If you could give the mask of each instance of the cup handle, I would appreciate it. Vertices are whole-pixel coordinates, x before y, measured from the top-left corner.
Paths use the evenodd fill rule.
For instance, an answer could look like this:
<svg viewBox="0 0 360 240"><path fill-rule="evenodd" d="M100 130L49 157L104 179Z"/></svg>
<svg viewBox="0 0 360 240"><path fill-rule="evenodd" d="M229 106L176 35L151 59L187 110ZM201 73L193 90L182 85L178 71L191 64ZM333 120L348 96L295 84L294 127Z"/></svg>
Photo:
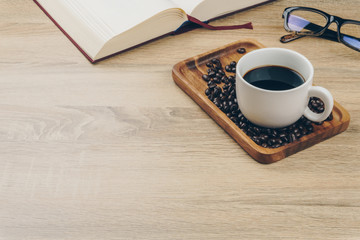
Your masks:
<svg viewBox="0 0 360 240"><path fill-rule="evenodd" d="M327 118L330 114L331 113L333 108L334 102L333 98L330 92L326 89L322 87L318 86L312 86L309 90L308 94L310 99L310 97L316 97L321 99L324 103L324 112L322 113L316 113L310 110L308 106L304 112L304 116L308 119L314 122L321 122L327 119Z"/></svg>

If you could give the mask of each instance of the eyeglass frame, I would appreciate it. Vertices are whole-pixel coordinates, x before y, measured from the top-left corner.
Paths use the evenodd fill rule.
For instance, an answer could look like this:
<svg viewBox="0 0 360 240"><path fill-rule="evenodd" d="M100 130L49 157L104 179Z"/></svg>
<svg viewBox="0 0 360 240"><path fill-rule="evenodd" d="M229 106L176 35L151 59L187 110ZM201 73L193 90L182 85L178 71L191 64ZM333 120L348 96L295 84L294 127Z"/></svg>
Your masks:
<svg viewBox="0 0 360 240"><path fill-rule="evenodd" d="M331 15L323 11L313 8L297 6L292 7L285 8L281 18L284 18L284 26L285 30L289 32L293 32L293 34L283 36L280 40L283 44L297 39L306 36L313 36L325 38L329 40L340 42L352 49L360 52L360 48L357 48L351 45L344 41L343 42L342 36L345 35L340 32L341 27L346 24L355 24L360 26L360 21L353 20L349 19L345 19L334 15ZM291 30L288 24L288 19L291 12L296 10L300 10L309 11L320 14L325 18L327 22L323 28L317 32L300 32ZM330 25L335 22L337 25L337 32L330 29L328 29Z"/></svg>

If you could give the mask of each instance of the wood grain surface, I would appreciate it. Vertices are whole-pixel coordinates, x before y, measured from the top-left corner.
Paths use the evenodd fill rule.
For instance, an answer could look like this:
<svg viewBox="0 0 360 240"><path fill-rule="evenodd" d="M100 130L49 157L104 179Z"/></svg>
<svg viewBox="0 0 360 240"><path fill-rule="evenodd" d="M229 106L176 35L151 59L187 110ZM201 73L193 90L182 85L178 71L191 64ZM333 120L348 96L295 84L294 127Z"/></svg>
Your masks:
<svg viewBox="0 0 360 240"><path fill-rule="evenodd" d="M31 0L0 0L0 237L5 240L80 239L270 239L352 239L360 239L360 84L359 53L341 44L317 38L303 38L287 44L281 44L278 39L284 34L282 12L285 7L299 5L318 8L335 15L359 20L360 0L331 0L309 1L282 0L211 22L215 25L237 24L252 21L255 30L214 31L199 29L181 35L166 37L92 66ZM351 115L350 127L341 134L271 165L262 165L253 160L247 153L174 83L171 74L173 65L182 60L243 38L252 38L269 47L283 47L295 50L308 57L315 67L315 84L329 89L335 98Z"/></svg>

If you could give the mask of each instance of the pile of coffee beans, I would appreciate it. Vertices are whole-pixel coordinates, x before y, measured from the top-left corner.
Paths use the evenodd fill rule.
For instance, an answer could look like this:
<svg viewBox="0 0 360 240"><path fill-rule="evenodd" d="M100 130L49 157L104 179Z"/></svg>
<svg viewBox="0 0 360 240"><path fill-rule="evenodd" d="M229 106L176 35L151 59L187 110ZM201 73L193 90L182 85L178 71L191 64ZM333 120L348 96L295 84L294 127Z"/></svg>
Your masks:
<svg viewBox="0 0 360 240"><path fill-rule="evenodd" d="M314 123L302 116L297 122L288 127L277 129L261 127L253 124L245 118L239 109L237 102L235 87L235 80L236 62L232 61L227 65L225 67L225 72L219 59L215 58L206 63L207 68L207 74L202 75L202 79L207 82L208 88L204 91L207 96L220 110L226 114L228 118L232 121L257 144L266 148L276 148L293 142L314 131ZM319 98L311 98L309 102L309 108L313 111L319 113L324 112L324 104ZM247 50L243 48L240 48L236 51L240 54L244 54ZM332 120L332 113L327 120Z"/></svg>

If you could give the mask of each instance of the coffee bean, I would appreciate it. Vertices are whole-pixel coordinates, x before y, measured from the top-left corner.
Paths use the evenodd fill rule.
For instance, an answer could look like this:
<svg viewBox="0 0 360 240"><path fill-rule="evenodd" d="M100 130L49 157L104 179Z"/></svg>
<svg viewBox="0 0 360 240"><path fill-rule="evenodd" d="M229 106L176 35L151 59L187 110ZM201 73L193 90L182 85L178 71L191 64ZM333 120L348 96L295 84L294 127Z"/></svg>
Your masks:
<svg viewBox="0 0 360 240"><path fill-rule="evenodd" d="M229 117L231 118L229 119L235 123L237 121L236 117L232 116L233 117Z"/></svg>
<svg viewBox="0 0 360 240"><path fill-rule="evenodd" d="M226 65L225 67L225 71L230 72L232 71L232 67L230 65Z"/></svg>
<svg viewBox="0 0 360 240"><path fill-rule="evenodd" d="M221 62L217 62L215 65L215 68L218 70L222 69L222 67Z"/></svg>
<svg viewBox="0 0 360 240"><path fill-rule="evenodd" d="M228 79L230 83L235 84L235 80L236 81L234 76L229 76Z"/></svg>
<svg viewBox="0 0 360 240"><path fill-rule="evenodd" d="M217 85L214 83L212 85L211 83L208 87L211 89L214 89Z"/></svg>
<svg viewBox="0 0 360 240"><path fill-rule="evenodd" d="M224 104L223 108L223 112L226 113L230 110L230 107L229 106Z"/></svg>
<svg viewBox="0 0 360 240"><path fill-rule="evenodd" d="M215 71L210 71L208 74L209 77L215 77L216 74Z"/></svg>
<svg viewBox="0 0 360 240"><path fill-rule="evenodd" d="M212 61L211 62L214 64L221 62L218 60L220 59L214 58L210 60Z"/></svg>
<svg viewBox="0 0 360 240"><path fill-rule="evenodd" d="M313 132L314 128L312 125L310 125L306 127L307 131L309 132Z"/></svg>
<svg viewBox="0 0 360 240"><path fill-rule="evenodd" d="M296 139L296 138L295 134L291 133L293 134L289 134L288 139L289 139L289 143L291 143L295 141Z"/></svg>
<svg viewBox="0 0 360 240"><path fill-rule="evenodd" d="M214 77L213 80L215 83L220 84L221 83L221 79L217 77Z"/></svg>
<svg viewBox="0 0 360 240"><path fill-rule="evenodd" d="M268 141L268 143L271 147L272 146L276 144L276 140L272 138Z"/></svg>
<svg viewBox="0 0 360 240"><path fill-rule="evenodd" d="M211 92L210 88L207 88L205 91L205 93L208 97L211 93Z"/></svg>
<svg viewBox="0 0 360 240"><path fill-rule="evenodd" d="M285 133L281 133L279 136L280 139L284 141L285 141L286 138L286 134Z"/></svg>
<svg viewBox="0 0 360 240"><path fill-rule="evenodd" d="M223 105L219 102L216 102L215 105L219 108L223 107L221 106Z"/></svg>
<svg viewBox="0 0 360 240"><path fill-rule="evenodd" d="M271 131L270 136L276 138L278 134L278 133L275 129L271 129Z"/></svg>
<svg viewBox="0 0 360 240"><path fill-rule="evenodd" d="M211 79L207 74L203 74L205 75L202 75L202 79L207 82Z"/></svg>
<svg viewBox="0 0 360 240"><path fill-rule="evenodd" d="M261 144L261 140L256 136L254 136L250 138L257 144L260 145Z"/></svg>
<svg viewBox="0 0 360 240"><path fill-rule="evenodd" d="M333 114L331 112L330 114L326 120L327 121L332 121L333 119Z"/></svg>
<svg viewBox="0 0 360 240"><path fill-rule="evenodd" d="M267 143L262 143L261 146L265 148L268 148L269 147Z"/></svg>
<svg viewBox="0 0 360 240"><path fill-rule="evenodd" d="M218 86L214 88L213 95L214 97L218 97L221 91L221 90Z"/></svg>
<svg viewBox="0 0 360 240"><path fill-rule="evenodd" d="M237 52L241 54L242 54L246 52L246 49L244 48L241 48L237 49Z"/></svg>
<svg viewBox="0 0 360 240"><path fill-rule="evenodd" d="M221 82L222 82L226 84L229 82L228 77L224 76L221 78Z"/></svg>
<svg viewBox="0 0 360 240"><path fill-rule="evenodd" d="M208 86L213 85L216 83L212 80L208 81L207 84Z"/></svg>
<svg viewBox="0 0 360 240"><path fill-rule="evenodd" d="M243 122L242 122L239 127L241 128L239 129L245 129L247 127L247 123Z"/></svg>
<svg viewBox="0 0 360 240"><path fill-rule="evenodd" d="M232 104L230 108L230 111L233 111L238 109L238 105L236 104Z"/></svg>

